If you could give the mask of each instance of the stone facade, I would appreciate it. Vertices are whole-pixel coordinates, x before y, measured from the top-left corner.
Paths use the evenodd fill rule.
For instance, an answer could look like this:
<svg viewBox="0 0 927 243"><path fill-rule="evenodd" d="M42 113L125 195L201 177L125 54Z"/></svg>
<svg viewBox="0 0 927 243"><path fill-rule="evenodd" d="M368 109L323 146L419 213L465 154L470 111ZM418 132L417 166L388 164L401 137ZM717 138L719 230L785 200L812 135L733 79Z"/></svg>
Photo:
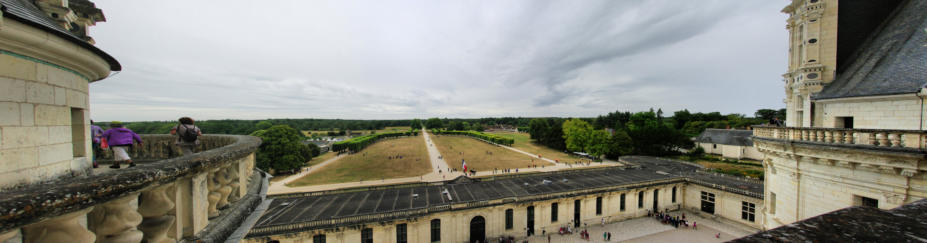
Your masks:
<svg viewBox="0 0 927 243"><path fill-rule="evenodd" d="M30 16L40 20L45 16L13 15L3 12L3 19L0 23L0 188L48 180L64 175L77 175L89 173L90 164L91 142L89 132L89 108L88 83L107 77L112 69L118 69L118 64L111 64L108 56L100 56L99 51L75 36L67 34L50 34L55 28L42 29L29 20ZM72 21L81 21L86 25L92 25L92 21L75 17ZM5 3L4 8L24 7L28 10L36 6L16 6ZM59 5L73 15L75 11Z"/></svg>
<svg viewBox="0 0 927 243"><path fill-rule="evenodd" d="M743 159L762 160L764 155L757 150L755 146L745 146L731 145L711 143L697 143L697 145L704 149L705 153L711 154L720 155L725 158L739 159Z"/></svg>
<svg viewBox="0 0 927 243"><path fill-rule="evenodd" d="M782 12L791 15L786 26L791 35L788 71L784 76L787 111L787 128L767 127L756 128L754 142L757 149L764 154L765 188L764 227L770 229L851 206L863 206L892 209L927 197L927 151L924 127L924 97L927 92L922 87L923 71L908 66L923 59L925 51L922 45L923 12L927 5L920 1L891 1L875 4L861 2L830 0L793 0ZM838 49L838 44L854 38L861 40L857 45L845 45ZM841 21L865 21L854 26ZM838 31L842 31L841 40L837 40ZM838 26L838 20L845 26Z"/></svg>

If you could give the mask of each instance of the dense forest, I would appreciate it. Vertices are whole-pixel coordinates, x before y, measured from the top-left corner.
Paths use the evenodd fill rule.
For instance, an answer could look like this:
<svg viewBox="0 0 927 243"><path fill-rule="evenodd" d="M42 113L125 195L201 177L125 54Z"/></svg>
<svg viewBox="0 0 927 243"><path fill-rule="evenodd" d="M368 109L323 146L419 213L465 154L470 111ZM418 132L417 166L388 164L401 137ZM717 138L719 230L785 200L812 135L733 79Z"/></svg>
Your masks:
<svg viewBox="0 0 927 243"><path fill-rule="evenodd" d="M273 125L286 125L297 130L314 131L376 130L396 126L408 126L434 128L446 128L450 130L472 130L481 131L487 126L504 125L517 127L521 130L530 130L531 121L537 118L517 117L501 117L497 118L463 119L433 118L426 120L413 119L409 120L355 120L333 119L278 119L256 120L205 120L195 122L205 133L220 134L250 134L256 131L269 128ZM673 128L690 137L698 135L707 128L742 128L751 125L764 123L777 116L785 120L784 109L779 110L763 109L757 111L752 118L741 114L731 114L723 115L719 112L701 113L692 113L687 110L677 111L671 116L665 117L661 109L652 112L662 122L672 124ZM577 118L591 124L593 129L598 129L622 127L630 120L633 113L626 111L617 111L593 118ZM144 121L142 122L125 122L127 127L141 134L167 134L177 121ZM558 141L539 141L554 148L566 148L562 143L557 145ZM549 120L553 126L558 121L562 124L563 118L541 118ZM105 126L107 122L99 122Z"/></svg>

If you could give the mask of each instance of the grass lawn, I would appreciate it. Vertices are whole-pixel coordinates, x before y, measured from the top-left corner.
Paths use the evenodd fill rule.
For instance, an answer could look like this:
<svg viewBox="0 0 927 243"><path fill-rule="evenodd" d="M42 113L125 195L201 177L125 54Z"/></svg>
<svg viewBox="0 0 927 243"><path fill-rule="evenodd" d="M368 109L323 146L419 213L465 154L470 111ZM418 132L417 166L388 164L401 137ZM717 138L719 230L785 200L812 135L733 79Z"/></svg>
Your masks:
<svg viewBox="0 0 927 243"><path fill-rule="evenodd" d="M760 161L748 160L734 160L732 159L726 160L718 156L705 154L701 157L677 156L671 158L673 158L697 163L710 169L715 169L722 173L741 176L747 176L761 179L763 176L764 170Z"/></svg>
<svg viewBox="0 0 927 243"><path fill-rule="evenodd" d="M514 132L493 132L491 133L516 140L512 147L533 154L540 154L542 157L563 162L570 162L581 161L586 162L591 160L588 159L558 151L532 142L528 133Z"/></svg>
<svg viewBox="0 0 927 243"><path fill-rule="evenodd" d="M383 140L372 145L357 153L349 155L334 162L307 175L292 182L287 186L301 186L327 184L373 180L419 176L431 172L431 166L427 156L427 151L422 137L417 136ZM389 159L389 157L396 157L402 155L402 159Z"/></svg>
<svg viewBox="0 0 927 243"><path fill-rule="evenodd" d="M306 166L313 166L323 162L329 159L333 158L338 154L334 152L327 152L313 158L309 161L307 162Z"/></svg>
<svg viewBox="0 0 927 243"><path fill-rule="evenodd" d="M472 138L463 136L437 135L431 135L434 142L444 159L452 168L461 169L461 160L465 159L469 168L479 171L508 168L525 168L535 165L539 166L544 165L552 165L551 163L501 147L492 145Z"/></svg>

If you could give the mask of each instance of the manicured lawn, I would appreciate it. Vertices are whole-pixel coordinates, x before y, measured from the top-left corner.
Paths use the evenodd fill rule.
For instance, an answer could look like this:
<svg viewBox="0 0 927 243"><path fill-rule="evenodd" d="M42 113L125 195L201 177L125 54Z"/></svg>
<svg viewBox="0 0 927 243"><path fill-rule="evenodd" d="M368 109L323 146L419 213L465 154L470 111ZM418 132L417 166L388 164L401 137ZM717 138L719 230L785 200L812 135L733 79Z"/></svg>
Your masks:
<svg viewBox="0 0 927 243"><path fill-rule="evenodd" d="M421 135L414 137L406 137L379 141L357 153L349 155L292 182L288 186L301 186L350 182L410 177L423 175L431 172L431 166L427 156L427 151ZM403 159L397 159L400 155Z"/></svg>
<svg viewBox="0 0 927 243"><path fill-rule="evenodd" d="M465 136L439 135L430 134L434 142L444 159L452 168L461 169L461 160L465 159L469 168L479 171L490 171L494 169L513 168L526 168L535 165L539 167L542 165L552 165L551 163L541 160L497 146L493 145Z"/></svg>
<svg viewBox="0 0 927 243"><path fill-rule="evenodd" d="M542 145L536 144L530 139L530 135L528 133L514 132L493 132L493 134L514 139L515 141L512 147L535 155L540 154L542 157L555 160L562 162L572 162L581 161L585 162L590 160L577 156L572 155L552 149Z"/></svg>
<svg viewBox="0 0 927 243"><path fill-rule="evenodd" d="M719 156L713 155L703 155L703 157L675 156L671 158L694 162L707 168L717 170L717 172L734 175L743 176L747 176L760 179L763 177L764 169L760 161L748 160L735 160L731 159L727 160L723 159Z"/></svg>

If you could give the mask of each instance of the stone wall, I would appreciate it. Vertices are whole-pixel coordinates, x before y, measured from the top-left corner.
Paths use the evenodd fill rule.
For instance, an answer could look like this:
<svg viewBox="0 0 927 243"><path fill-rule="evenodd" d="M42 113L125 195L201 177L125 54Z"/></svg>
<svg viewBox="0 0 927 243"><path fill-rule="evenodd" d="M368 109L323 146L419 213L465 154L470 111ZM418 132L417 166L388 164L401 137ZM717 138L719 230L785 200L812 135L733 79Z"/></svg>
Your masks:
<svg viewBox="0 0 927 243"><path fill-rule="evenodd" d="M89 131L88 90L89 80L65 68L49 63L35 60L15 53L0 51L0 188L25 183L33 183L50 179L65 174L82 174L87 172L90 167L88 156L91 152Z"/></svg>
<svg viewBox="0 0 927 243"><path fill-rule="evenodd" d="M698 212L702 214L708 214L701 211L701 192L707 192L715 195L715 213L705 217L709 218L719 217L742 224L746 225L755 229L763 229L763 207L764 203L763 199L745 196L738 194L693 184L686 184L684 192L684 203L683 207L691 211ZM753 203L755 206L754 221L746 220L742 218L742 202Z"/></svg>
<svg viewBox="0 0 927 243"><path fill-rule="evenodd" d="M843 128L843 121L837 117L853 117L853 128L876 129L919 130L923 128L927 123L923 123L922 115L925 114L925 106L922 105L922 98L912 94L904 95L832 100L823 100L815 102L822 115L822 120L814 127Z"/></svg>

